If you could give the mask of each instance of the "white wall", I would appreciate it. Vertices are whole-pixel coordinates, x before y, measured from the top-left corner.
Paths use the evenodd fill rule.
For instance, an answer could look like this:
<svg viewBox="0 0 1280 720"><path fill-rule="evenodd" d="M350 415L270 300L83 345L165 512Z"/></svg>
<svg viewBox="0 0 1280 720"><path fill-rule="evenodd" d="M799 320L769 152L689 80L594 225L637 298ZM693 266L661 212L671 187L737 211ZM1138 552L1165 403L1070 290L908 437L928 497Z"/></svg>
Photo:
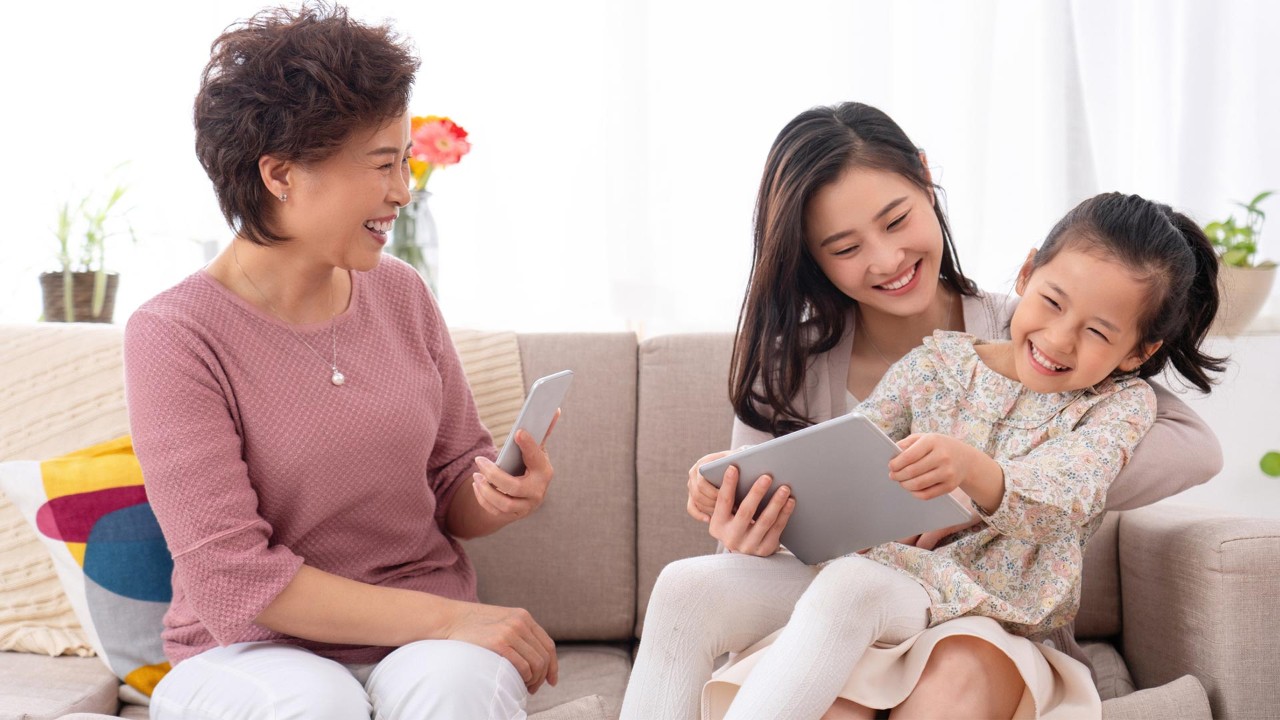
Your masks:
<svg viewBox="0 0 1280 720"><path fill-rule="evenodd" d="M441 302L453 324L523 330L639 328L648 333L732 328L747 274L754 195L770 141L787 120L808 106L858 99L886 109L929 154L936 177L946 188L950 215L965 269L987 288L1007 289L1021 257L1083 195L1115 187L1159 198L1208 219L1230 210L1229 201L1280 183L1280 87L1268 70L1272 39L1280 35L1280 6L1261 0L1093 0L932 2L928 0L741 0L729 3L674 0L348 0L354 15L373 23L388 18L415 42L424 61L411 107L416 114L449 114L471 132L474 152L430 181L441 238ZM225 243L229 235L192 150L191 103L211 40L228 24L251 14L271 0L211 0L179 6L157 0L67 0L54 4L25 1L8 9L0 43L6 171L0 174L0 321L31 321L40 314L36 273L53 267L51 229L58 203L103 183L105 171L123 161L140 243L112 248L109 264L124 273L117 305L120 317L202 264L201 242ZM1264 253L1280 258L1280 229L1264 232Z"/></svg>
<svg viewBox="0 0 1280 720"><path fill-rule="evenodd" d="M1224 455L1224 468L1219 476L1205 484L1191 489L1167 501L1208 506L1248 516L1280 517L1280 479L1267 476L1260 469L1258 464L1265 451L1280 451L1280 333L1243 335L1233 339L1218 337L1211 338L1205 349L1211 354L1229 356L1231 361L1221 383L1207 397L1191 389L1182 398L1214 428L1222 444ZM1166 382L1166 387L1177 388L1174 382Z"/></svg>

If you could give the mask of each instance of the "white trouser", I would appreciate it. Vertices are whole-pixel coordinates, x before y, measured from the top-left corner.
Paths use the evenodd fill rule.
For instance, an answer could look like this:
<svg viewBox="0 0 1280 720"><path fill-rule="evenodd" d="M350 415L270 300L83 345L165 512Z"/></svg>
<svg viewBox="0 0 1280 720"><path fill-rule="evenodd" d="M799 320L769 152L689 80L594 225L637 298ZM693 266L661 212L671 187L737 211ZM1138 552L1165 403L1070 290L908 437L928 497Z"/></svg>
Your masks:
<svg viewBox="0 0 1280 720"><path fill-rule="evenodd" d="M151 720L366 720L414 720L467 718L509 720L524 720L527 691L519 673L505 658L478 646L453 640L424 640L398 648L375 665L343 665L298 647L265 642L243 643L211 649L180 663L161 680L151 699Z"/></svg>
<svg viewBox="0 0 1280 720"><path fill-rule="evenodd" d="M789 554L779 553L765 559L742 554L718 554L673 562L662 571L650 599L639 650L622 709L623 720L687 720L699 717L702 686L710 677L715 659L726 652L740 652L780 627L786 626L742 687L730 711L730 717L791 718L818 717L830 707L858 659L876 639L898 642L927 627L929 594L912 578L860 556L837 559L821 569L807 566Z"/></svg>

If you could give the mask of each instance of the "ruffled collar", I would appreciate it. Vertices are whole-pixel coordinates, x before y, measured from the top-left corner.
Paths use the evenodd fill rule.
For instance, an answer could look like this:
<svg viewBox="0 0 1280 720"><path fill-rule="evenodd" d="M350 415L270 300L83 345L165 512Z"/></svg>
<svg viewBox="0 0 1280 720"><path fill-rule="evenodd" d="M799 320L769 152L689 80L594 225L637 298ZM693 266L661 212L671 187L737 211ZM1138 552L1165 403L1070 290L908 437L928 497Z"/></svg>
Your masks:
<svg viewBox="0 0 1280 720"><path fill-rule="evenodd" d="M941 381L951 386L966 402L968 409L976 415L990 421L1023 428L1033 428L1042 426L1063 412L1065 408L1086 395L1108 394L1114 391L1116 380L1108 377L1092 387L1068 392L1048 393L1035 392L1019 382L1004 376L987 366L976 351L976 345L986 342L966 332L935 331L932 336L924 339L924 350L933 357Z"/></svg>

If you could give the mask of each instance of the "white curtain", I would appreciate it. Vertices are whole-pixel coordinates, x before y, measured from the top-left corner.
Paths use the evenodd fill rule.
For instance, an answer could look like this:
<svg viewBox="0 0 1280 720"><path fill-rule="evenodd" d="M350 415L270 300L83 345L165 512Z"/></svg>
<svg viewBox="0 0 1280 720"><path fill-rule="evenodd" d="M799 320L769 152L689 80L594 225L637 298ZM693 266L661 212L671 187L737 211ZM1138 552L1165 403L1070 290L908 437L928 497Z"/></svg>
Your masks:
<svg viewBox="0 0 1280 720"><path fill-rule="evenodd" d="M1085 0L934 2L550 0L546 2L352 0L352 14L371 22L389 18L415 42L424 61L411 111L449 115L470 131L474 152L430 181L441 238L441 301L450 323L522 330L640 330L643 334L733 328L750 258L751 216L759 173L772 138L791 116L812 105L859 99L885 109L929 155L936 179L943 184L963 266L985 287L1007 291L1019 261L1071 205L1100 190L1121 189L1166 201L1205 221L1231 211L1231 202L1280 185L1279 6L1262 0ZM0 118L11 164L0 180L7 229L0 237L0 321L32 321L40 314L36 273L53 267L51 230L58 204L102 184L109 168L128 160L113 176L126 181L139 243L113 246L108 263L123 273L117 318L197 268L229 236L192 149L190 106L210 42L224 26L263 5L245 0L216 0L183 7L138 1L26 4L11 10L0 48L6 101ZM1263 253L1280 260L1280 223L1264 231Z"/></svg>

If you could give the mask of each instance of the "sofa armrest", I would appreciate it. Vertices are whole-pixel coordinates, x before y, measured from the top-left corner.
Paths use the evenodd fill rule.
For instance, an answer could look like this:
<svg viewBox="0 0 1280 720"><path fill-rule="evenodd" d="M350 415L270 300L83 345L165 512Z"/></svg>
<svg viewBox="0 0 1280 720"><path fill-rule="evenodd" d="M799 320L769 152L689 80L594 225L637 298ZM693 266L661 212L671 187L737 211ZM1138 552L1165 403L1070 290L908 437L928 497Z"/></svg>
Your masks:
<svg viewBox="0 0 1280 720"><path fill-rule="evenodd" d="M1275 639L1280 624L1280 520L1232 516L1213 510L1164 503L1124 513L1119 526L1119 554L1123 653L1138 688L1156 687L1188 673L1197 677L1207 689L1214 717L1235 718L1273 717L1280 704L1280 648Z"/></svg>

